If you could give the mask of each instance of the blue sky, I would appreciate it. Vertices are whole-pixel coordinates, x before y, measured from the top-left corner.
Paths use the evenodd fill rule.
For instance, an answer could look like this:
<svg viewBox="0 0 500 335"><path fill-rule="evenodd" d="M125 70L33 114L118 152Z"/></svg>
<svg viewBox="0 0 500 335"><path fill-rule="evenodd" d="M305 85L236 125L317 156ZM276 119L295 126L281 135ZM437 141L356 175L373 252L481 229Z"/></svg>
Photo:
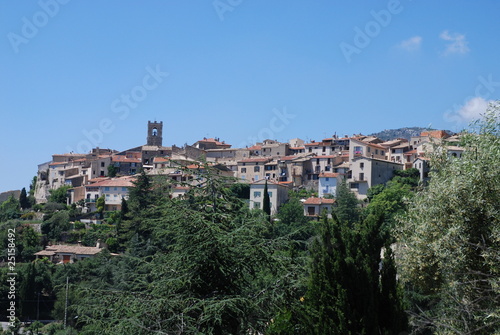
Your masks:
<svg viewBox="0 0 500 335"><path fill-rule="evenodd" d="M191 144L204 137L218 137L236 147L269 137L283 141L296 137L319 140L334 134L368 133L407 126L419 126L458 131L485 109L488 101L500 97L500 73L499 60L500 1L427 0L353 1L302 0L284 1L244 0L173 1L167 0L134 1L128 0L53 0L25 1L7 0L0 2L0 132L1 146L0 191L27 188L40 163L49 161L54 153L86 151L90 145L121 150L145 144L147 120L164 121L164 145Z"/></svg>

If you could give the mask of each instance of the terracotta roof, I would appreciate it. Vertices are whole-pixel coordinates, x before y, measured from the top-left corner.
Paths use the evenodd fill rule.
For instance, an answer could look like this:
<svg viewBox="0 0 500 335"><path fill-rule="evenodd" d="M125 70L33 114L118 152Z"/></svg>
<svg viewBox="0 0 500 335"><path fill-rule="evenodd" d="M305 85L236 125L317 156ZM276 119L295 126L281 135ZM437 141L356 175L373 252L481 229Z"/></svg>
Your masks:
<svg viewBox="0 0 500 335"><path fill-rule="evenodd" d="M417 152L417 150L416 149L409 151L403 154L409 156L413 154L416 154Z"/></svg>
<svg viewBox="0 0 500 335"><path fill-rule="evenodd" d="M325 159L331 158L329 159L337 157L334 155L319 155L314 157L315 158L321 158L319 159L323 158L327 158Z"/></svg>
<svg viewBox="0 0 500 335"><path fill-rule="evenodd" d="M409 144L407 143L404 143L391 147L391 149L402 149L409 148Z"/></svg>
<svg viewBox="0 0 500 335"><path fill-rule="evenodd" d="M245 159L238 161L238 163L246 163L267 162L271 160L271 158L249 158Z"/></svg>
<svg viewBox="0 0 500 335"><path fill-rule="evenodd" d="M124 162L140 163L141 161L141 159L139 158L130 158L126 156L122 155L114 155L116 156L112 156L112 161L115 162Z"/></svg>
<svg viewBox="0 0 500 335"><path fill-rule="evenodd" d="M97 247L90 247L74 245L54 245L50 246L47 246L45 250L39 251L33 255L47 256L51 256L57 253L68 253L82 255L94 255L102 251L102 249Z"/></svg>
<svg viewBox="0 0 500 335"><path fill-rule="evenodd" d="M93 184L91 183L96 183L104 180L111 179L108 177L98 177L88 180L88 183Z"/></svg>
<svg viewBox="0 0 500 335"><path fill-rule="evenodd" d="M98 182L88 185L85 186L89 187L133 187L135 186L132 181L136 178L133 177L124 177L120 178L115 178L102 181Z"/></svg>
<svg viewBox="0 0 500 335"><path fill-rule="evenodd" d="M161 157L154 157L153 159L153 163L155 163L168 162L169 160L169 158Z"/></svg>
<svg viewBox="0 0 500 335"><path fill-rule="evenodd" d="M322 198L310 197L304 202L303 203L303 204L308 205L321 205L326 204L324 205L331 204L329 205L334 204L335 200L336 199L328 199Z"/></svg>
<svg viewBox="0 0 500 335"><path fill-rule="evenodd" d="M214 143L219 146L231 146L230 144L226 144L224 141L222 142L215 140L217 139L211 138L204 138L203 140L199 140L198 143Z"/></svg>
<svg viewBox="0 0 500 335"><path fill-rule="evenodd" d="M296 156L292 155L290 156L284 156L279 158L280 161L288 161L300 158L303 156Z"/></svg>
<svg viewBox="0 0 500 335"><path fill-rule="evenodd" d="M300 150L305 149L305 146L300 146L302 147L289 147L290 150Z"/></svg>
<svg viewBox="0 0 500 335"><path fill-rule="evenodd" d="M446 131L442 130L436 130L432 131L425 131L421 133L421 136L428 136L434 138L446 138L450 136Z"/></svg>
<svg viewBox="0 0 500 335"><path fill-rule="evenodd" d="M331 145L330 143L318 142L313 142L304 144L306 146L327 146Z"/></svg>
<svg viewBox="0 0 500 335"><path fill-rule="evenodd" d="M248 148L250 150L261 150L262 148L263 147L258 145L254 145Z"/></svg>
<svg viewBox="0 0 500 335"><path fill-rule="evenodd" d="M325 177L328 178L335 178L339 176L339 173L331 173L327 172L323 172L319 174L319 178Z"/></svg>

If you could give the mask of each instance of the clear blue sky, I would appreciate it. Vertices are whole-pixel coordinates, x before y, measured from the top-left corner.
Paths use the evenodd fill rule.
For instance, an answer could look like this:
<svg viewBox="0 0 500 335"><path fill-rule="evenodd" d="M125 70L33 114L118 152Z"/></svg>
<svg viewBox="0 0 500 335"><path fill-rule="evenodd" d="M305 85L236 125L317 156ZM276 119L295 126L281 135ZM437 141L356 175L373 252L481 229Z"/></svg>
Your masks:
<svg viewBox="0 0 500 335"><path fill-rule="evenodd" d="M333 134L367 133L408 126L423 126L458 131L482 110L488 101L500 97L499 41L500 37L500 1L427 0L373 1L290 0L284 1L246 0L188 1L153 0L147 1L115 0L51 0L29 1L6 0L0 2L0 132L1 146L0 191L27 188L39 164L51 160L51 154L85 150L92 141L101 147L121 150L145 144L147 120L164 121L164 146L190 144L204 137L215 137L237 146L268 137L284 141L295 137L320 140Z"/></svg>

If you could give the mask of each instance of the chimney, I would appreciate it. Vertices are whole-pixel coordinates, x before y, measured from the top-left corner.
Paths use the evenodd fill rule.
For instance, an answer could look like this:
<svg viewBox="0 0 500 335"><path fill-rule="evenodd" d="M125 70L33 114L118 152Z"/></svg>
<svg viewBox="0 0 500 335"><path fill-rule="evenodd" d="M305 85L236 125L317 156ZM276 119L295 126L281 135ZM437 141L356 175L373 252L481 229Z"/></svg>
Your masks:
<svg viewBox="0 0 500 335"><path fill-rule="evenodd" d="M78 246L82 246L82 242L80 241L77 242Z"/></svg>
<svg viewBox="0 0 500 335"><path fill-rule="evenodd" d="M97 248L101 249L103 247L101 241L101 239L98 239L96 245Z"/></svg>

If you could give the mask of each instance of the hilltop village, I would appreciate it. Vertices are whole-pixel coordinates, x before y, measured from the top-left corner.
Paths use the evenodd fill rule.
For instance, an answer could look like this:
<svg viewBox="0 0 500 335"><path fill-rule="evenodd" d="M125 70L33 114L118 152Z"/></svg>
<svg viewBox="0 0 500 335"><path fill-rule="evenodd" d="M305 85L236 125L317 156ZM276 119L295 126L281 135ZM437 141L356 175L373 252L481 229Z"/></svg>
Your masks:
<svg viewBox="0 0 500 335"><path fill-rule="evenodd" d="M250 184L250 208L263 208L263 187L267 184L271 205L271 212L276 213L280 205L287 201L288 190L305 189L317 193L317 197L307 199L304 203L304 214L311 216L317 215L324 208L332 205L338 183L344 178L359 200L366 199L368 189L376 185L385 183L394 175L394 170L419 169L421 181L425 183L428 177L429 166L427 157L433 142L445 143L449 155L460 157L464 149L458 146L459 135L452 135L442 130L426 131L410 139L398 138L384 141L377 137L360 135L339 137L335 136L307 143L303 140L296 138L284 143L269 139L246 148L234 148L218 138L203 138L191 145L177 146L163 146L163 122L147 122L147 144L121 151L97 148L86 154L69 153L53 155L51 161L39 165L34 195L37 203L46 203L51 190L69 185L68 204L77 203L83 204L86 212L95 212L97 199L101 197L105 198L105 211L120 211L122 198L128 199L129 189L134 186L135 176L142 170L151 175L163 175L173 180L172 197L181 196L202 180L193 175L202 169L201 161L206 162L218 170L222 175L234 177L241 182Z"/></svg>

